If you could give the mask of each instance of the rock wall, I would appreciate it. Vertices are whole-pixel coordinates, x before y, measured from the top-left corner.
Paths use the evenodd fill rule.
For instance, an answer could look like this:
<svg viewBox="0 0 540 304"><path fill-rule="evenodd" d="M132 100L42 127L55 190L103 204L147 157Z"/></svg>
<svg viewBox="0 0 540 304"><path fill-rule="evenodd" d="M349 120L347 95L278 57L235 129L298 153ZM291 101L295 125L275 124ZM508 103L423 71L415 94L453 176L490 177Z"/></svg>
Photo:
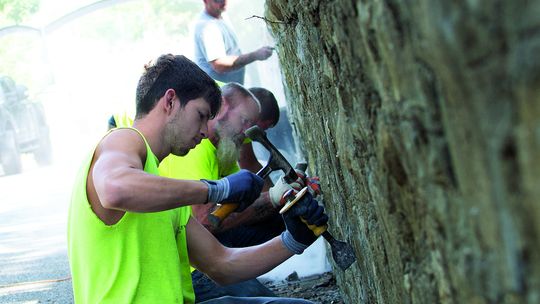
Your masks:
<svg viewBox="0 0 540 304"><path fill-rule="evenodd" d="M437 1L359 0L307 1L266 0L266 21L274 34L295 127L309 161L311 172L321 177L326 207L331 218L330 231L339 239L347 240L354 246L359 260L345 273L334 267L339 284L347 303L540 303L540 67L540 1L511 0Z"/></svg>

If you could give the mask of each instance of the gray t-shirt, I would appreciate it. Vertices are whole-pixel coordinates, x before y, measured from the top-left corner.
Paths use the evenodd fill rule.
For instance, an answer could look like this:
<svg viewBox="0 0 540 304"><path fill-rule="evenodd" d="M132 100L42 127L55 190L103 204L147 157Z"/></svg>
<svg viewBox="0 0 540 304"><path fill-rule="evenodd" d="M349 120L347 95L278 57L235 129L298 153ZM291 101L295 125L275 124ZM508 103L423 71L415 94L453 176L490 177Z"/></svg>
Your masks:
<svg viewBox="0 0 540 304"><path fill-rule="evenodd" d="M237 38L228 19L224 16L219 19L214 18L203 11L194 25L194 29L193 36L195 49L194 51L195 63L211 77L216 80L223 82L236 82L244 84L245 67L229 72L223 73L219 73L213 70L209 62L221 57L229 55L241 55L241 51L238 45Z"/></svg>

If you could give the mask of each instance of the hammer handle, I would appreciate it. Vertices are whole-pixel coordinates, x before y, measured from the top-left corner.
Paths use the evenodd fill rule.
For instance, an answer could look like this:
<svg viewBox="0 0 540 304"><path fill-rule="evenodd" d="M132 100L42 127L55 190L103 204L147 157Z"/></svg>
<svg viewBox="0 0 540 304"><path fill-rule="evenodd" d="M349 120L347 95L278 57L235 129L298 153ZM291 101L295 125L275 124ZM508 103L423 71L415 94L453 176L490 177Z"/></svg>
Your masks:
<svg viewBox="0 0 540 304"><path fill-rule="evenodd" d="M227 217L230 213L234 212L239 205L240 204L234 203L231 203L227 204L223 204L216 209L209 215L208 214L208 219L211 225L215 228L219 227L219 224L220 226L222 220Z"/></svg>
<svg viewBox="0 0 540 304"><path fill-rule="evenodd" d="M211 225L215 228L219 227L221 223L228 215L236 210L239 205L238 203L230 203L226 204L222 204L217 208L210 214L208 215L208 219ZM272 172L268 165L257 172L256 174L263 179L264 179Z"/></svg>

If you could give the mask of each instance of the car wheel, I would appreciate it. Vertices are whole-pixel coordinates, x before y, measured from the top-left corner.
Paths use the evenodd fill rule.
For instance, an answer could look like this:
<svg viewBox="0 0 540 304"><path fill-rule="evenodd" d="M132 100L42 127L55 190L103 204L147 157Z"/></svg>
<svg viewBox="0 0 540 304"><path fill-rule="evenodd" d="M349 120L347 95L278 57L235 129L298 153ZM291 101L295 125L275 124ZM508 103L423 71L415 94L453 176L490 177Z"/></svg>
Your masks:
<svg viewBox="0 0 540 304"><path fill-rule="evenodd" d="M49 129L46 127L42 127L40 132L39 147L34 153L34 157L36 161L39 166L44 166L52 164L52 147L49 134Z"/></svg>
<svg viewBox="0 0 540 304"><path fill-rule="evenodd" d="M5 174L10 175L17 174L22 172L22 164L17 145L15 134L14 130L7 130L0 146L0 160Z"/></svg>

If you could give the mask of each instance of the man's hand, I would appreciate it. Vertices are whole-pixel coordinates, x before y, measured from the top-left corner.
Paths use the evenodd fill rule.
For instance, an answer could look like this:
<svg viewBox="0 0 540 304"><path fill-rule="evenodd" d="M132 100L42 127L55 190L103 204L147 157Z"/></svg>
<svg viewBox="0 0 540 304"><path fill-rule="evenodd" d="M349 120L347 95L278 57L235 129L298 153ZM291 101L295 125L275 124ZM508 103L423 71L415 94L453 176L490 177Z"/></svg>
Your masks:
<svg viewBox="0 0 540 304"><path fill-rule="evenodd" d="M308 187L308 190L312 195L315 199L319 194L321 194L320 184L320 180L318 176L311 177L307 176L304 172L300 170L296 170L296 172L299 178L292 184L296 183L301 187L298 189L293 184L293 188L300 190L302 188L306 186Z"/></svg>
<svg viewBox="0 0 540 304"><path fill-rule="evenodd" d="M208 202L219 203L238 203L239 205L236 210L239 212L243 210L254 202L259 196L263 186L264 180L255 174L252 173L247 170L240 170L239 172L230 175L216 181L202 180L204 182L208 185Z"/></svg>
<svg viewBox="0 0 540 304"><path fill-rule="evenodd" d="M305 172L299 170L295 170L298 176L297 180L289 184L286 183L283 176L278 180L274 186L269 189L269 194L270 200L272 204L276 209L284 205L286 201L283 195L287 192L292 189L294 194L298 193L300 190L306 186L308 187L308 191L315 197L320 194L320 185L318 177L310 177L306 176Z"/></svg>
<svg viewBox="0 0 540 304"><path fill-rule="evenodd" d="M290 190L293 190L292 194L298 193L303 187L303 183L300 178L296 181L290 184L286 183L282 175L274 186L269 189L269 197L272 204L275 208L279 208L285 204L286 200L283 195Z"/></svg>
<svg viewBox="0 0 540 304"><path fill-rule="evenodd" d="M324 207L320 206L310 193L306 193L298 202L282 215L287 229L281 235L284 245L292 252L296 254L300 254L318 238L307 226L301 219L302 218L310 225L322 226L328 222L328 217L324 212Z"/></svg>

